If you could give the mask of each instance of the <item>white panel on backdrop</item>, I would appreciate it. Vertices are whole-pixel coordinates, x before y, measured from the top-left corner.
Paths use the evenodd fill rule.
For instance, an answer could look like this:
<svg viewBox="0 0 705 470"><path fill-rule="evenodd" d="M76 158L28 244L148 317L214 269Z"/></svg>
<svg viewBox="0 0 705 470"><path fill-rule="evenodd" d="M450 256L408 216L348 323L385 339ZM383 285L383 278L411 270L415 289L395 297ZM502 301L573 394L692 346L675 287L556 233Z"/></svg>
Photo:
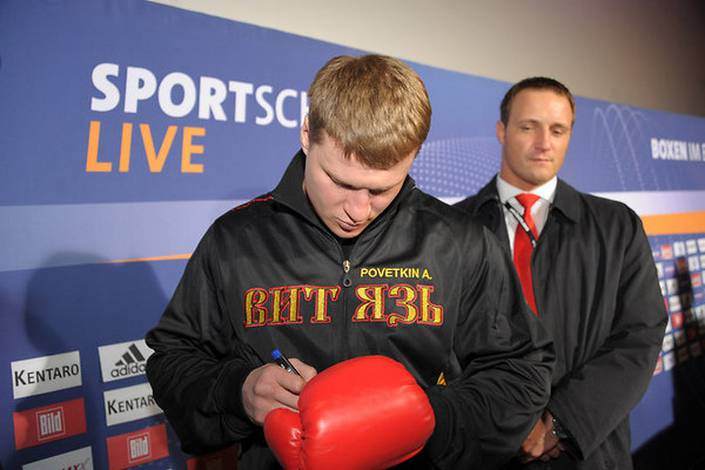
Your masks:
<svg viewBox="0 0 705 470"><path fill-rule="evenodd" d="M90 446L72 451L29 463L22 466L22 470L35 470L58 469L70 469L93 470L92 448Z"/></svg>
<svg viewBox="0 0 705 470"><path fill-rule="evenodd" d="M82 385L80 358L79 350L71 352L11 362L11 366L13 385L13 395L15 399L46 393Z"/></svg>
<svg viewBox="0 0 705 470"><path fill-rule="evenodd" d="M103 346L98 347L100 361L102 378L103 382L107 382L145 374L146 361L154 351L148 347L143 339L140 339L131 341Z"/></svg>
<svg viewBox="0 0 705 470"><path fill-rule="evenodd" d="M104 398L106 421L108 426L132 421L163 413L154 400L151 386L147 383L137 385L111 390L104 392Z"/></svg>

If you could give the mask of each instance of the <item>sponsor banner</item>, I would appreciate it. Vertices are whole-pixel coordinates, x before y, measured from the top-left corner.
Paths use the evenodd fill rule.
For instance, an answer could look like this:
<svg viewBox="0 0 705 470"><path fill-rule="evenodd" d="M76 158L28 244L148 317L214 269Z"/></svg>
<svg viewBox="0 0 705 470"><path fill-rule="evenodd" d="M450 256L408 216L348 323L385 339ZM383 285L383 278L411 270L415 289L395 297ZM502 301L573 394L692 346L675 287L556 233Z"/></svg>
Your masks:
<svg viewBox="0 0 705 470"><path fill-rule="evenodd" d="M157 405L153 397L151 386L147 383L106 391L104 393L104 403L106 422L108 426L137 420L160 414L163 412Z"/></svg>
<svg viewBox="0 0 705 470"><path fill-rule="evenodd" d="M13 388L13 397L17 399L74 387L82 385L80 359L79 350L65 353L11 362L11 368Z"/></svg>
<svg viewBox="0 0 705 470"><path fill-rule="evenodd" d="M81 398L13 413L13 419L15 435L15 446L17 450L42 444L80 434L86 432L86 422L84 400Z"/></svg>
<svg viewBox="0 0 705 470"><path fill-rule="evenodd" d="M22 470L94 470L91 446L89 446L83 448L26 464L22 466Z"/></svg>
<svg viewBox="0 0 705 470"><path fill-rule="evenodd" d="M186 470L238 470L238 464L239 446L236 445L214 453L202 456L191 458L186 461Z"/></svg>
<svg viewBox="0 0 705 470"><path fill-rule="evenodd" d="M661 246L661 258L665 260L669 260L673 258L673 246L670 244L665 244Z"/></svg>
<svg viewBox="0 0 705 470"><path fill-rule="evenodd" d="M169 456L166 428L164 424L154 426L142 429L138 431L111 437L107 439L107 443L109 466L109 470L116 470L128 468L167 457Z"/></svg>
<svg viewBox="0 0 705 470"><path fill-rule="evenodd" d="M686 246L687 252L689 255L698 253L697 240L693 239L690 239L686 241Z"/></svg>
<svg viewBox="0 0 705 470"><path fill-rule="evenodd" d="M102 346L98 348L103 383L145 374L145 369L147 358L154 352L146 344L143 339Z"/></svg>

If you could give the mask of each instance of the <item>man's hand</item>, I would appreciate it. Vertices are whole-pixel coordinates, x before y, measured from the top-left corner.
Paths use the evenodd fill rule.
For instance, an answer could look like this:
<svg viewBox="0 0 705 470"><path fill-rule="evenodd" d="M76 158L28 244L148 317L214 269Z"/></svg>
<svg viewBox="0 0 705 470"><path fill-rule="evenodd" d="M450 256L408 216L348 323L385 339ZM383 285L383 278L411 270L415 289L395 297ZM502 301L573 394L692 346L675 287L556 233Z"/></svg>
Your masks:
<svg viewBox="0 0 705 470"><path fill-rule="evenodd" d="M298 401L299 413L283 407L274 410L267 415L264 424L264 435L270 448L283 467L288 470L316 470L325 469L350 470L390 468L411 458L423 449L435 426L435 416L427 396L404 365L388 357L372 355L353 358L336 364L321 372L305 386Z"/></svg>
<svg viewBox="0 0 705 470"><path fill-rule="evenodd" d="M553 417L549 411L545 410L542 416L537 422L521 446L522 458L523 463L538 459L545 461L556 458L560 455L562 449L559 443L559 439L553 434Z"/></svg>
<svg viewBox="0 0 705 470"><path fill-rule="evenodd" d="M300 373L302 377L288 372L278 365L269 363L254 370L248 375L243 384L242 391L242 397L244 409L249 418L258 425L262 425L267 414L275 408L288 408L292 410L298 410L298 401L299 395L305 384L318 373L314 368L292 357L291 362Z"/></svg>

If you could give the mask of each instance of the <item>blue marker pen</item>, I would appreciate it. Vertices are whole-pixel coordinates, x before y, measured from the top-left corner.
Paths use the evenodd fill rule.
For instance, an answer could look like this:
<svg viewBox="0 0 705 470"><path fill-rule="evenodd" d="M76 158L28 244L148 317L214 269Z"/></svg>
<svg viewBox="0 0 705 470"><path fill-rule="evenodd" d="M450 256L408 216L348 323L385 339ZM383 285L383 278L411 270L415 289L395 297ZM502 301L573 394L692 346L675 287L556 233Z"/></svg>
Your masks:
<svg viewBox="0 0 705 470"><path fill-rule="evenodd" d="M281 352L279 349L276 349L271 352L272 357L277 364L288 372L293 373L299 376L302 376L297 370L290 362Z"/></svg>

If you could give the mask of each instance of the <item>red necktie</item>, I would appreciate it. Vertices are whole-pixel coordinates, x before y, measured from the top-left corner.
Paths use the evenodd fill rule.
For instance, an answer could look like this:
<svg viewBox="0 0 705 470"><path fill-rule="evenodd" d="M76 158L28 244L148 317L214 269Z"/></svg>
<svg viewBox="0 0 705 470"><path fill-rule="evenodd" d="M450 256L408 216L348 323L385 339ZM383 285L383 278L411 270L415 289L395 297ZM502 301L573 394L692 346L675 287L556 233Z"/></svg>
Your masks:
<svg viewBox="0 0 705 470"><path fill-rule="evenodd" d="M514 242L514 263L521 282L526 301L531 308L535 315L538 315L534 294L531 269L531 258L533 247L529 236L519 223L517 224ZM529 227L533 234L535 239L538 239L538 232L531 214L531 208L540 196L528 193L524 193L516 196L516 200L524 207L524 220Z"/></svg>

